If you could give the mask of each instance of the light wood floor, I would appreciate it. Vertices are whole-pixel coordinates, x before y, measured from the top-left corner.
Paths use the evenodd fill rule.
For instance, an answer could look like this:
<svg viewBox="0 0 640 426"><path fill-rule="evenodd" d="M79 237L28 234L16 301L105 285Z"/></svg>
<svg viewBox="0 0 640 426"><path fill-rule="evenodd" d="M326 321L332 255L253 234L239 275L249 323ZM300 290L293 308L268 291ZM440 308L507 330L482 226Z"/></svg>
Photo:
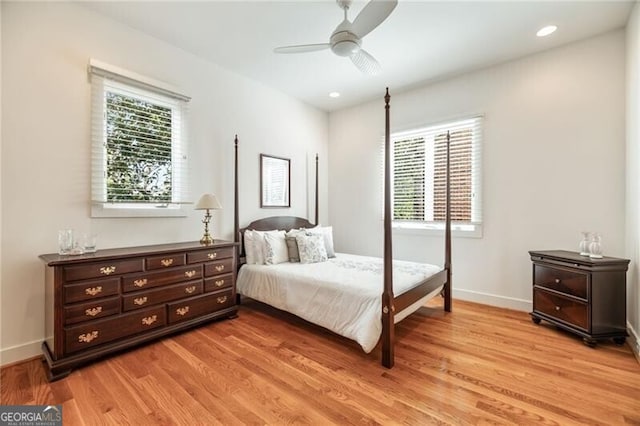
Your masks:
<svg viewBox="0 0 640 426"><path fill-rule="evenodd" d="M583 345L580 339L547 325L534 325L525 313L454 301L454 313L446 314L439 309L423 308L402 322L397 329L396 365L391 371L380 366L378 351L367 356L356 344L256 302L243 303L238 319L217 322L89 365L56 382L48 384L41 361L37 360L1 369L1 404L63 404L64 424L186 424L353 424L563 424L640 424L640 366L627 345L620 347L605 341L594 350Z"/></svg>

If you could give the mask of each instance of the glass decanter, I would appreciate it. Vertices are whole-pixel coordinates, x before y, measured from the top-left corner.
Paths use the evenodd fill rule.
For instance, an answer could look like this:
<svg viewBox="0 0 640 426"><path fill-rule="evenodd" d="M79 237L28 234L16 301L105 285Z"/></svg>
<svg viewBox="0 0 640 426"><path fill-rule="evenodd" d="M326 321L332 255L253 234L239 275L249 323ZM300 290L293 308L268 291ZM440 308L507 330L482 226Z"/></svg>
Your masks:
<svg viewBox="0 0 640 426"><path fill-rule="evenodd" d="M592 237L592 239L589 245L589 253L590 258L600 259L603 258L602 251L601 242L601 238L600 234L596 233L594 233Z"/></svg>
<svg viewBox="0 0 640 426"><path fill-rule="evenodd" d="M581 232L582 236L582 239L579 244L579 254L582 256L588 256L590 255L589 246L591 239L591 233L587 231L583 231Z"/></svg>

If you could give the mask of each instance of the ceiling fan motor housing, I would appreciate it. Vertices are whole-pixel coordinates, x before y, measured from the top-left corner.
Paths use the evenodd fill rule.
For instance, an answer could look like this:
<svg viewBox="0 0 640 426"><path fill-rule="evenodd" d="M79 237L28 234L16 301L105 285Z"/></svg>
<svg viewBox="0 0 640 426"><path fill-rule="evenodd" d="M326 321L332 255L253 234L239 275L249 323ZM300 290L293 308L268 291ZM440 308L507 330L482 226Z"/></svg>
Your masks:
<svg viewBox="0 0 640 426"><path fill-rule="evenodd" d="M336 55L344 57L348 57L358 52L361 46L361 42L359 38L354 34L348 31L341 31L333 33L330 39L331 49Z"/></svg>

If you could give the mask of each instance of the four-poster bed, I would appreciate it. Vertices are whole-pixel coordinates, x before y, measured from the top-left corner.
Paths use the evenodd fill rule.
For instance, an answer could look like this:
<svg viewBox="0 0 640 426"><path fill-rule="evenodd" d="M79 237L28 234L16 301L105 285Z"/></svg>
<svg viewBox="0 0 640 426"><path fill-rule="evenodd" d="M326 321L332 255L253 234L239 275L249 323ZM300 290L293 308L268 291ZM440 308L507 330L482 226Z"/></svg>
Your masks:
<svg viewBox="0 0 640 426"><path fill-rule="evenodd" d="M369 353L380 337L382 349L382 364L389 369L394 366L394 324L415 311L434 295L440 293L444 295L444 311L451 312L451 254L450 169L449 137L447 137L446 164L446 184L445 245L444 268L392 260L391 202L391 149L389 115L390 97L387 89L385 96L385 167L384 216L384 260L340 254L326 262L309 264L251 265L242 266L238 275L238 292L287 311L359 342L365 351ZM318 224L318 157L316 154L315 212L315 225L306 219L287 216L268 217L254 221L243 229L239 229L238 188L238 139L236 135L235 142L235 208L234 229L235 241L239 242L240 258L245 250L243 237L245 230L263 231L296 229L300 228L311 229ZM379 279L381 274L383 278L383 289L380 297Z"/></svg>

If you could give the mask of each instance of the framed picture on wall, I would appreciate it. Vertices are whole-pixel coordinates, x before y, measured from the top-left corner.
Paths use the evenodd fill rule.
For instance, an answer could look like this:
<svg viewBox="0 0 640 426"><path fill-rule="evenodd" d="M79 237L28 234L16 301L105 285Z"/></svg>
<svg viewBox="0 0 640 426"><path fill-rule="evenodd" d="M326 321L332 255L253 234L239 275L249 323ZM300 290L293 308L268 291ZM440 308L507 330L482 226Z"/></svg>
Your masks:
<svg viewBox="0 0 640 426"><path fill-rule="evenodd" d="M264 208L277 207L290 207L290 159L282 158L264 154L260 154L260 176L261 198L260 207Z"/></svg>

